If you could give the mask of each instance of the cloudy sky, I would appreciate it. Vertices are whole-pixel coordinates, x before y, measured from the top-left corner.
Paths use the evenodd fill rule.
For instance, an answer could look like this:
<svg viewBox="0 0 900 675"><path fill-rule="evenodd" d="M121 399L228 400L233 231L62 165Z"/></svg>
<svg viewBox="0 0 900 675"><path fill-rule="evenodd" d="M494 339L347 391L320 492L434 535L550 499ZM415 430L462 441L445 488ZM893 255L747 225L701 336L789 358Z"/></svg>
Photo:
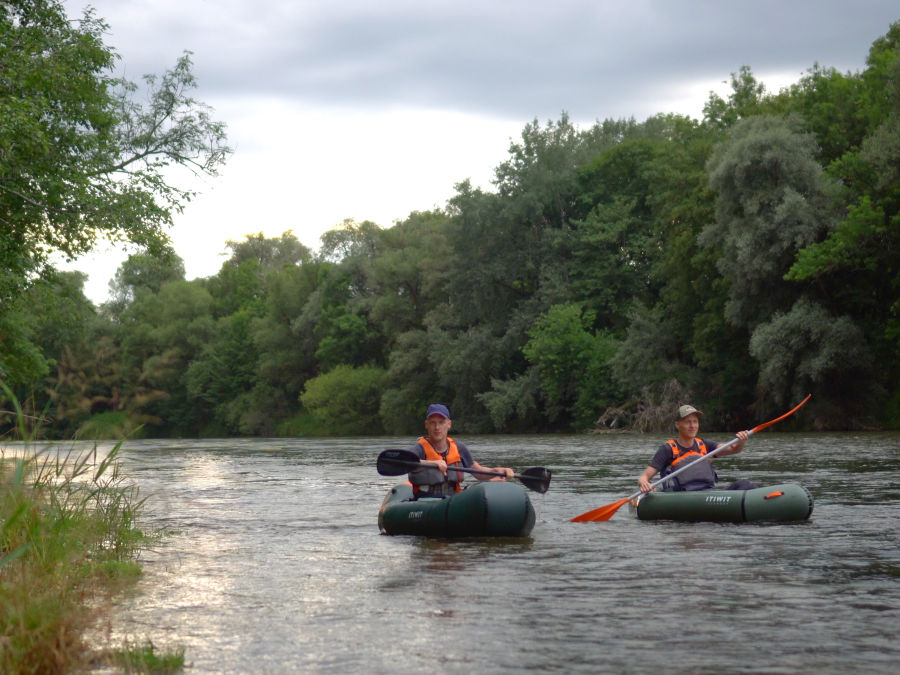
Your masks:
<svg viewBox="0 0 900 675"><path fill-rule="evenodd" d="M412 211L443 207L462 179L490 190L493 171L527 122L557 120L563 110L579 125L609 118L645 118L658 113L675 112L699 118L711 90L727 97L730 74L747 64L771 92L798 80L815 62L845 72L862 70L870 44L900 18L897 0L553 0L90 0L64 0L71 18L90 4L109 25L107 41L120 55L119 74L132 80L173 67L182 52L190 49L199 86L194 96L215 108L215 118L225 122L234 153L220 176L190 185L202 193L176 219L171 235L189 278L213 276L227 256L225 243L259 231L274 237L289 229L306 245L317 250L320 235L350 217L389 226ZM106 299L108 282L126 253L105 248L75 264L90 275L85 291L98 304Z"/></svg>

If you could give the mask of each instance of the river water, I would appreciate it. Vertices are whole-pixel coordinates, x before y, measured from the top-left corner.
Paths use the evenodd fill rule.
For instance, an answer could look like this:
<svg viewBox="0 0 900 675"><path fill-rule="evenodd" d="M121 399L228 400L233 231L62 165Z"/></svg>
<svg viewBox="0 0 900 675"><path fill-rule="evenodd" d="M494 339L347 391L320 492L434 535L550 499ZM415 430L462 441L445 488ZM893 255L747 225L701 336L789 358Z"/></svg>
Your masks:
<svg viewBox="0 0 900 675"><path fill-rule="evenodd" d="M133 441L124 445L121 464L147 498L142 526L168 531L161 545L143 554L145 574L135 590L116 604L112 636L150 639L158 649L183 645L189 673L406 673L533 672L820 673L895 673L900 656L900 434L787 434L766 432L752 438L743 453L716 461L722 482L746 477L761 485L795 481L807 487L816 499L812 519L800 524L693 524L637 521L624 506L609 522L570 523L572 516L630 495L661 437L644 435L514 436L459 436L483 464L550 468L554 475L548 494L530 493L538 519L529 539L434 540L380 535L376 512L386 491L399 480L377 475L374 462L380 449L410 446L412 438ZM727 435L708 434L711 440L728 440Z"/></svg>

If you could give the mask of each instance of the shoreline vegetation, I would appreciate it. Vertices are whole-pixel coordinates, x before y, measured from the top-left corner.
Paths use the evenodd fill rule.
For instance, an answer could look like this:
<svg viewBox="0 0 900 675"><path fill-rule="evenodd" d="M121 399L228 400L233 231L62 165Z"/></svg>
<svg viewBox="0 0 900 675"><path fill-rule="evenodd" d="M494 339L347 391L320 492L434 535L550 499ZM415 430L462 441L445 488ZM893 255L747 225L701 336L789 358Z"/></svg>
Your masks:
<svg viewBox="0 0 900 675"><path fill-rule="evenodd" d="M120 645L89 645L85 635L109 613L114 596L133 586L141 574L140 555L160 534L143 532L137 525L144 501L137 486L121 473L118 460L122 442L117 442L109 452L99 452L96 442L90 450L35 445L26 434L21 408L14 398L14 414L25 442L10 448L0 444L0 673L63 673L96 670L131 673L175 673L184 668L184 649L180 647L159 652L150 640L127 640Z"/></svg>

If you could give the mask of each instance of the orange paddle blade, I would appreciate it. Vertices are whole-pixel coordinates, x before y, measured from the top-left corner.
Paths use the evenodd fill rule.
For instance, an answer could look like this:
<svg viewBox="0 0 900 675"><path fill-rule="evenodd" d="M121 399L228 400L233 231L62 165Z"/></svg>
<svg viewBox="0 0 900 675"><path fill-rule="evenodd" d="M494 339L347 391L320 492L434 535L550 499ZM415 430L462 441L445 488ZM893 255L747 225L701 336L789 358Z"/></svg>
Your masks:
<svg viewBox="0 0 900 675"><path fill-rule="evenodd" d="M617 510L630 501L629 496L618 501L592 510L584 513L573 518L571 522L607 521L614 515Z"/></svg>
<svg viewBox="0 0 900 675"><path fill-rule="evenodd" d="M752 434L763 430L792 415L793 414L807 403L807 401L811 398L811 394L808 394L801 402L789 411L774 419L759 425L750 430Z"/></svg>

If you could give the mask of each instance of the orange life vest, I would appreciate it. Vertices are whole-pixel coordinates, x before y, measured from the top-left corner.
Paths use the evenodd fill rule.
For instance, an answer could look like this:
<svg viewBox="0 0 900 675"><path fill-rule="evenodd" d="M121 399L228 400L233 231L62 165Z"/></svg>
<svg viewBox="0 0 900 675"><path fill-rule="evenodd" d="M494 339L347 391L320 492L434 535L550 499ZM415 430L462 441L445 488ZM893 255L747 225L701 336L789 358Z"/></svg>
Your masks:
<svg viewBox="0 0 900 675"><path fill-rule="evenodd" d="M709 489L715 487L717 476L710 461L697 461L697 457L704 457L707 453L707 447L702 439L696 437L694 446L688 450L681 448L673 438L665 442L671 449L673 458L669 469L663 475L670 473L677 468L678 464L683 461L694 462L689 468L670 480L664 490L688 490Z"/></svg>
<svg viewBox="0 0 900 675"><path fill-rule="evenodd" d="M420 471L411 472L409 476L414 488L414 493L419 494L419 485L431 485L446 482L451 484L455 492L460 492L462 488L460 484L463 479L462 473L458 471L451 471L452 467L464 468L456 442L448 436L449 447L446 455L442 455L435 450L426 437L422 436L416 442L424 449L425 459L433 461L444 460L448 468L446 479L438 470L431 467L425 467Z"/></svg>
<svg viewBox="0 0 900 675"><path fill-rule="evenodd" d="M685 451L678 444L674 439L670 439L665 443L671 448L673 457L671 464L673 467L678 463L691 456L700 456L708 454L704 441L699 438L695 438L696 449L692 449Z"/></svg>

